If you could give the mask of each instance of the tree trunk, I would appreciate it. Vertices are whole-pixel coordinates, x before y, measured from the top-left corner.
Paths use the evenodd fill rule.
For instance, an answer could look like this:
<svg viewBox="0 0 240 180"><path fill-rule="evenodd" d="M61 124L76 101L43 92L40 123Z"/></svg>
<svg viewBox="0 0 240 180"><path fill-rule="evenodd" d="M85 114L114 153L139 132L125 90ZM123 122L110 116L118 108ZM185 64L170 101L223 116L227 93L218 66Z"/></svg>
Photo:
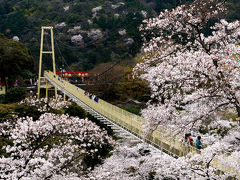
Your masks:
<svg viewBox="0 0 240 180"><path fill-rule="evenodd" d="M238 114L238 119L239 117L240 119L240 105L239 107L236 103L235 107L236 105L236 109ZM237 120L239 124L240 126L240 120L239 119Z"/></svg>

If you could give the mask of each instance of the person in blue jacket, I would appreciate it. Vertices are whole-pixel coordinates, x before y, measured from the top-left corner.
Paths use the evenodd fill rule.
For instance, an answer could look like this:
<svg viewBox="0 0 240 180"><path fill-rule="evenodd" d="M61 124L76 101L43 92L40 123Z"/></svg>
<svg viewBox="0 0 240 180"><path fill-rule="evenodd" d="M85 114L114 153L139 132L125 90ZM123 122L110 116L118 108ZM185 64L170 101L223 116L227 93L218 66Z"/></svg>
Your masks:
<svg viewBox="0 0 240 180"><path fill-rule="evenodd" d="M196 140L196 149L201 149L202 147L201 136L198 136Z"/></svg>

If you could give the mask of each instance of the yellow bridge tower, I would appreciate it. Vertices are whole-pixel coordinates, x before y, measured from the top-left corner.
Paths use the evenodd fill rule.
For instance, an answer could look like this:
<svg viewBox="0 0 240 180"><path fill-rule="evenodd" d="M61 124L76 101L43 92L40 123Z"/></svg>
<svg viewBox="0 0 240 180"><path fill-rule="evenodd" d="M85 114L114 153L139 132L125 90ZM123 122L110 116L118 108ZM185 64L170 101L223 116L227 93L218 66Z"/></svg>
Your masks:
<svg viewBox="0 0 240 180"><path fill-rule="evenodd" d="M40 91L41 85L41 81L43 78L46 82L46 98L48 98L48 82L45 77L42 76L42 62L43 54L51 54L52 58L53 72L56 76L55 59L54 46L53 31L53 27L41 27L41 38L40 51L39 66L38 83L38 98L40 98ZM43 46L44 32L46 31L50 31L51 39L51 51L45 51L43 50ZM57 89L55 86L55 98L57 98Z"/></svg>

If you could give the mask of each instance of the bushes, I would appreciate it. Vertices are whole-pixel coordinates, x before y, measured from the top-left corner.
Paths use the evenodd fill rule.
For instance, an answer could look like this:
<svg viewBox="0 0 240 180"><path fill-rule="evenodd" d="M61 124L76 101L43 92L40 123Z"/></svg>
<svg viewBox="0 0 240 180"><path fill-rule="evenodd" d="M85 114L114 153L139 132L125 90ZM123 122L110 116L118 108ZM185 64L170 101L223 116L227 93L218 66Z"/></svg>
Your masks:
<svg viewBox="0 0 240 180"><path fill-rule="evenodd" d="M5 102L7 103L11 103L18 102L25 98L26 94L26 90L25 92L24 88L20 87L12 87L14 88L10 88L7 92L5 96Z"/></svg>
<svg viewBox="0 0 240 180"><path fill-rule="evenodd" d="M14 88L10 88L5 95L0 95L0 103L4 104L11 103L15 103L20 101L26 97L26 90L25 92L24 88L20 87L12 87Z"/></svg>
<svg viewBox="0 0 240 180"><path fill-rule="evenodd" d="M17 115L19 117L27 117L25 116L32 117L34 121L35 120L36 120L41 116L42 112L39 112L37 107L26 105L21 105L14 103L16 104L0 104L0 122L2 122L8 119L12 119L13 118L12 115Z"/></svg>
<svg viewBox="0 0 240 180"><path fill-rule="evenodd" d="M72 104L68 106L69 107L65 109L65 114L68 114L70 116L76 116L80 118L86 118L87 116L87 115L86 111L79 106L75 103L72 103Z"/></svg>
<svg viewBox="0 0 240 180"><path fill-rule="evenodd" d="M32 119L35 120L39 119L40 115L41 117L42 112L38 111L38 108L33 106L19 105L17 106L16 107L15 112L17 113L19 117L26 117L26 116L34 118Z"/></svg>
<svg viewBox="0 0 240 180"><path fill-rule="evenodd" d="M16 104L0 104L0 122L2 122L6 119L8 119L12 118L12 115L17 113L15 113L15 109L16 109L18 105Z"/></svg>
<svg viewBox="0 0 240 180"><path fill-rule="evenodd" d="M0 104L6 103L5 102L5 96L6 95L2 94L0 96Z"/></svg>

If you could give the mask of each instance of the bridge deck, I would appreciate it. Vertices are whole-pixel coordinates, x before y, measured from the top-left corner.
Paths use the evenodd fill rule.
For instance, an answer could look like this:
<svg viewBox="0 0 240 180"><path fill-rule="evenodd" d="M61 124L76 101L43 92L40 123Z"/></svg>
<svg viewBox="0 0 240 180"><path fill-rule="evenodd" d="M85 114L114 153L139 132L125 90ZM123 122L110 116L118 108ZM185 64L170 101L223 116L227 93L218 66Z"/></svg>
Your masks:
<svg viewBox="0 0 240 180"><path fill-rule="evenodd" d="M122 127L128 131L141 139L142 139L142 134L143 130L141 125L147 121L141 117L126 111L105 101L100 99L96 102L88 97L84 95L84 90L78 87L73 85L68 82L61 79L51 71L45 71L44 76L56 87L67 95L71 95L75 100L79 100L87 106L103 116L110 120L114 123ZM184 156L190 152L195 153L196 149L193 147L188 145L182 141L183 138L175 135L173 136L174 133L165 129L166 128L162 127L156 130L151 134L145 137L145 141L166 153L175 157L179 157ZM226 169L215 161L215 163L220 170L224 171ZM233 171L228 169L227 171Z"/></svg>
<svg viewBox="0 0 240 180"><path fill-rule="evenodd" d="M100 99L96 102L88 97L84 95L84 90L78 87L73 85L68 82L61 79L56 75L49 71L45 71L45 77L53 83L58 86L59 90L63 90L73 95L77 99L81 100L85 104L96 111L109 119L115 123L123 127L132 133L141 138L143 130L141 125L147 121L145 119L132 113L126 111L105 101ZM185 155L191 151L195 152L195 148L186 144L182 142L182 138L180 137L173 136L172 133L163 128L159 128L159 129L154 131L152 134L147 136L145 140L159 149L161 149L169 154L177 157Z"/></svg>

